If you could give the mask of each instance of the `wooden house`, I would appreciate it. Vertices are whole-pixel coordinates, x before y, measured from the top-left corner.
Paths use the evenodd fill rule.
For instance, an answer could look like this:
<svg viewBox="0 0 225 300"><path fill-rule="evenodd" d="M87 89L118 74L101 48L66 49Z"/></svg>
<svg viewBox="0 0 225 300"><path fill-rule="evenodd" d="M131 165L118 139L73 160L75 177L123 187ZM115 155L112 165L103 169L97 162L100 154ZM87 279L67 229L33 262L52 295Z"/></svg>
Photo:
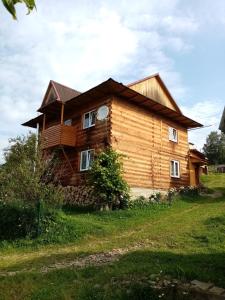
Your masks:
<svg viewBox="0 0 225 300"><path fill-rule="evenodd" d="M128 85L117 82L111 78L82 93L52 81L51 80L41 106L38 110L39 116L26 122L22 125L36 128L38 123L43 150L48 153L57 148L61 154L61 184L78 186L84 185L87 172L95 153L109 146L121 153L125 154L124 159L124 177L132 189L134 194L146 194L153 190L166 190L172 187L195 185L199 184L199 168L206 160L189 149L188 138L188 129L203 126L197 122L183 115L181 111L160 76L157 74Z"/></svg>

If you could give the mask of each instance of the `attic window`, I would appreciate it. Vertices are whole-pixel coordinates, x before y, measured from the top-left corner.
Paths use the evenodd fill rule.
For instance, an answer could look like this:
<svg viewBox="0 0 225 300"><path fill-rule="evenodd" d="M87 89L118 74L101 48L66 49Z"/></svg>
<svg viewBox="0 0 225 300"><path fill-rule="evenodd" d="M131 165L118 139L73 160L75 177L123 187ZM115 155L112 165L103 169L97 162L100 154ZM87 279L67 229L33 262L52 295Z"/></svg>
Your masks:
<svg viewBox="0 0 225 300"><path fill-rule="evenodd" d="M169 140L175 142L179 141L178 140L178 134L176 129L171 127L169 127Z"/></svg>

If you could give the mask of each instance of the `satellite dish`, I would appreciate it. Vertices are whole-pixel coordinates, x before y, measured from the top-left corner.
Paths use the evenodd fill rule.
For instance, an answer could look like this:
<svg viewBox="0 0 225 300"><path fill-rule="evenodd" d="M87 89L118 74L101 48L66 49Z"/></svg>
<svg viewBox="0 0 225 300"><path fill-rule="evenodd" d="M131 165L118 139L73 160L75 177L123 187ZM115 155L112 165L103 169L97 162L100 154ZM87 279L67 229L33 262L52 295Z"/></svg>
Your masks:
<svg viewBox="0 0 225 300"><path fill-rule="evenodd" d="M100 107L97 111L97 120L101 121L105 120L108 116L109 112L109 110L108 106L104 105Z"/></svg>

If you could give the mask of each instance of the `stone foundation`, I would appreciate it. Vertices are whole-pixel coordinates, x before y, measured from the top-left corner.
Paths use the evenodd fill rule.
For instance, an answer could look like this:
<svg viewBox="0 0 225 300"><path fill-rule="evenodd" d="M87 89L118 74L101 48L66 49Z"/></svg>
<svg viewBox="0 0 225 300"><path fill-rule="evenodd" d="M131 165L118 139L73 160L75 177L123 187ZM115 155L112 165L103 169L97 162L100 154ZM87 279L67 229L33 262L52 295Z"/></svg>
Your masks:
<svg viewBox="0 0 225 300"><path fill-rule="evenodd" d="M166 191L162 190L160 190L152 189L148 188L133 187L129 190L131 190L131 199L134 199L138 197L142 196L146 198L148 198L154 193L159 193L163 195L166 195Z"/></svg>

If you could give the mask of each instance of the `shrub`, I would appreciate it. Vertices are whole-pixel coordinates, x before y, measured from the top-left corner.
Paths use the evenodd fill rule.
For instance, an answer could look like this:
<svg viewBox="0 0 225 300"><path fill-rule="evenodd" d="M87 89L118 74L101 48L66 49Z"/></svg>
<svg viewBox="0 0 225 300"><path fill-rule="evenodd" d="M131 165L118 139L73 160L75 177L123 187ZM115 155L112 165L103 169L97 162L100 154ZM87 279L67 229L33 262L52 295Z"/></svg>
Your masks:
<svg viewBox="0 0 225 300"><path fill-rule="evenodd" d="M96 195L98 198L98 204L100 207L105 206L109 206L109 208L123 208L127 207L129 198L129 189L128 185L122 176L123 169L122 166L122 156L115 151L108 147L107 149L99 153L95 158L93 162L89 171L88 181L90 186L92 186Z"/></svg>
<svg viewBox="0 0 225 300"><path fill-rule="evenodd" d="M42 215L43 207L52 207L50 208L60 207L63 201L63 195L60 189L60 187L48 182L49 174L54 174L54 163L44 160L42 153L37 144L37 137L33 134L29 134L26 136L19 137L10 140L10 146L5 151L5 164L0 166L0 188L1 218L1 223L0 240L5 237L10 238L10 234L13 239L16 237L23 237L29 235L34 236L34 227L36 226L40 227L40 223L46 218L48 214ZM10 223L10 214L12 219Z"/></svg>
<svg viewBox="0 0 225 300"><path fill-rule="evenodd" d="M190 197L199 195L199 187L191 186L187 186L183 187L180 187L178 190L179 194L181 195L188 196Z"/></svg>

